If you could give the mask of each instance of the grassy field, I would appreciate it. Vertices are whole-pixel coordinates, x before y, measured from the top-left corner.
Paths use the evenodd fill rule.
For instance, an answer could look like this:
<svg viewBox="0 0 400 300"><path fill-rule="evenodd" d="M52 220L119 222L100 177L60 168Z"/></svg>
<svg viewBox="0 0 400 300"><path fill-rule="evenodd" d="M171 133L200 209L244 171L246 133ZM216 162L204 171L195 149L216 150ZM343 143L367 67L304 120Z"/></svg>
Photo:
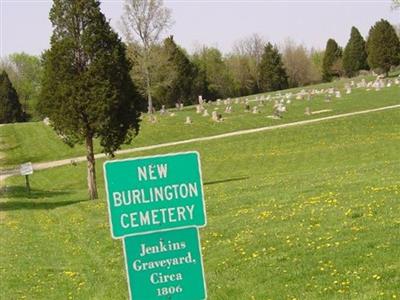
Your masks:
<svg viewBox="0 0 400 300"><path fill-rule="evenodd" d="M145 115L140 133L134 140L132 144L123 146L123 148L129 148L187 139L196 137L212 135L239 130L285 123L355 111L386 106L400 103L400 87L395 86L390 88L386 88L378 92L361 89L354 89L350 95L345 95L340 99L333 98L332 102L326 103L322 95L313 97L312 101L302 100L293 100L288 107L289 112L280 120L274 120L266 117L272 114L272 103L266 103L263 107L258 106L262 113L256 114L244 113L244 104L233 105L233 114L227 114L223 113L225 106L208 105L209 114L215 108L222 112L225 119L222 123L213 123L210 117L203 117L195 113L195 107L187 107L182 111L177 112L175 117L159 116L157 124L151 124ZM9 167L23 163L27 161L36 162L60 159L83 155L85 154L84 145L78 145L71 149L54 133L52 129L41 122L7 125L0 128L0 152L5 153L5 157L0 161L0 167ZM312 87L306 89L317 88L326 88L332 86L342 88L346 81L342 80L334 83L322 84ZM306 117L304 113L307 105L314 111L327 109L332 111ZM194 122L190 125L184 125L186 116L190 116ZM100 151L98 143L96 143L96 152ZM258 105L258 102L251 102L251 106ZM293 89L287 91L296 92L300 89ZM256 97L252 96L250 100Z"/></svg>
<svg viewBox="0 0 400 300"><path fill-rule="evenodd" d="M209 299L400 299L400 121L400 110L396 109L311 125L296 127L140 153L134 156L193 150L197 150L201 154L208 224L201 232L205 268ZM7 190L0 203L1 215L0 290L2 299L127 299L127 291L121 241L111 240L100 160L97 166L98 182L101 199L97 201L86 201L85 164L72 165L38 172L31 176L32 194L26 195L22 176L7 179ZM334 113L393 104L395 90L384 89L386 96L371 98L366 94L349 101L342 99L334 102ZM199 129L194 126L187 132L180 130L168 132L168 139L180 139L194 134L213 133L234 128L228 121L222 124L207 124ZM240 122L242 126L253 127L269 122L263 116L248 117ZM298 102L297 114L288 114L287 119L303 118L303 102ZM29 158L46 159L56 158L49 154L43 157L37 153ZM146 124L144 131L148 137L154 128ZM138 143L152 143L157 139L145 141L139 136Z"/></svg>

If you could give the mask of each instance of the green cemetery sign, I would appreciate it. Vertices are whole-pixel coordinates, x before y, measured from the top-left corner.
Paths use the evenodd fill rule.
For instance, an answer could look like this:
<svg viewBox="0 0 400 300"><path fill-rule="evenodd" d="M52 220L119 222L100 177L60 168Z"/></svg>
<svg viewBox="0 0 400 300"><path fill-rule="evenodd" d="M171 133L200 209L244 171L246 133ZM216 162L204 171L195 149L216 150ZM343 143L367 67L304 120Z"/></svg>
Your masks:
<svg viewBox="0 0 400 300"><path fill-rule="evenodd" d="M204 275L202 263L198 230L197 228L187 228L140 235L130 236L124 238L124 249L130 295L130 299L139 300L167 299L182 300L197 300L206 299L206 293Z"/></svg>
<svg viewBox="0 0 400 300"><path fill-rule="evenodd" d="M143 233L147 233L170 229L194 226L199 227L205 226L206 222L199 154L196 152L181 153L122 160L109 161L104 164L104 172L112 236L116 238Z"/></svg>

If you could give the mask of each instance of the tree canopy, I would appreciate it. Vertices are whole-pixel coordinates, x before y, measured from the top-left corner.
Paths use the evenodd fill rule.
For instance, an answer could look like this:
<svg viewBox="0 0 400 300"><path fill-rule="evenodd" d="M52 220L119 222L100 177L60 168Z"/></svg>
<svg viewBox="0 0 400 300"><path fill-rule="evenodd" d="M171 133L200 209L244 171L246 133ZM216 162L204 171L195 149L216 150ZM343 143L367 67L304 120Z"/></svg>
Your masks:
<svg viewBox="0 0 400 300"><path fill-rule="evenodd" d="M364 40L360 33L356 27L352 27L351 31L351 35L349 40L344 50L343 55L343 68L347 76L351 77L355 75L359 71L368 69L366 48Z"/></svg>
<svg viewBox="0 0 400 300"><path fill-rule="evenodd" d="M400 42L395 30L393 26L387 21L383 19L377 22L372 26L369 32L369 36L367 42L368 63L371 68L379 72L383 72L388 73L391 67L400 64Z"/></svg>
<svg viewBox="0 0 400 300"><path fill-rule="evenodd" d="M9 78L7 73L4 71L0 73L0 124L18 122L23 121L24 117L18 95Z"/></svg>
<svg viewBox="0 0 400 300"><path fill-rule="evenodd" d="M98 138L104 152L111 155L119 148L122 143L129 141L133 134L137 133L139 129L140 103L142 99L137 92L129 74L131 65L126 56L126 49L117 34L113 31L100 10L100 2L96 0L55 0L50 13L50 19L53 25L54 29L51 39L51 47L44 55L44 72L40 100L38 106L42 114L49 117L54 128L68 143L72 145L78 142L85 142L87 150L88 168L88 181L89 195L91 199L97 198L94 163L93 139Z"/></svg>
<svg viewBox="0 0 400 300"><path fill-rule="evenodd" d="M334 39L328 39L323 60L322 69L322 79L325 81L331 81L334 76L340 76L339 66L337 65L341 63L340 60L342 56L342 50L338 45Z"/></svg>
<svg viewBox="0 0 400 300"><path fill-rule="evenodd" d="M260 78L260 84L262 92L279 90L288 88L288 77L285 70L282 60L281 55L278 50L276 46L274 46L268 42L264 49L259 68Z"/></svg>

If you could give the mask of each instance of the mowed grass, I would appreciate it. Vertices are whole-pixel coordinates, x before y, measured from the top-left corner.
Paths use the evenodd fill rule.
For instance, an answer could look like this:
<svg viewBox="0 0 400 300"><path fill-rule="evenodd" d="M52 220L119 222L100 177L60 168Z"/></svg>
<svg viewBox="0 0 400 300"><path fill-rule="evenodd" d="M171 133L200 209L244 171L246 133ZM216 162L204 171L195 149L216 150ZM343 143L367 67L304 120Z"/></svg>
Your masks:
<svg viewBox="0 0 400 300"><path fill-rule="evenodd" d="M194 150L200 151L207 210L208 224L201 232L202 245L209 299L395 299L400 297L400 108L311 125L290 128L139 153L135 156ZM86 201L85 163L37 172L31 176L32 193L29 197L24 190L24 179L20 176L7 179L7 192L0 202L1 216L0 288L2 299L126 299L128 294L121 241L112 240L109 228L101 166L102 161L98 161L97 167L100 201Z"/></svg>
<svg viewBox="0 0 400 300"><path fill-rule="evenodd" d="M257 106L261 113L255 114L244 112L246 104L233 104L233 113L229 114L224 113L225 105L210 104L206 106L210 114L215 108L222 114L225 120L220 123L213 122L210 117L203 117L195 112L195 107L187 107L182 111L178 111L174 117L157 115L157 124L149 123L148 116L144 114L140 132L130 145L123 145L122 149L156 144L224 133L244 129L255 128L304 120L386 106L400 104L400 86L393 86L380 91L360 89L354 89L350 95L344 94L343 86L346 81L340 81L335 83L323 84L312 87L307 87L307 91L313 88L326 88L334 85L342 89L342 98L337 100L334 96L331 103L326 103L323 95L314 96L311 101L291 99L292 103L287 105L288 111L281 120L274 120L267 117L273 113L273 101L266 102L261 107L258 102L250 101L250 107ZM63 143L61 139L56 135L52 129L41 122L7 125L0 128L0 150L5 156L0 162L0 167L7 168L29 161L34 162L47 161L68 158L85 155L84 145L78 145L72 148ZM325 110L331 110L326 112L309 116L304 115L306 107L310 107L312 111ZM183 125L187 116L192 117L193 125ZM97 153L101 151L97 141L94 148ZM256 96L248 96L249 100L254 100ZM287 90L294 93L301 89ZM278 93L269 93L273 96ZM283 95L288 91L282 91Z"/></svg>

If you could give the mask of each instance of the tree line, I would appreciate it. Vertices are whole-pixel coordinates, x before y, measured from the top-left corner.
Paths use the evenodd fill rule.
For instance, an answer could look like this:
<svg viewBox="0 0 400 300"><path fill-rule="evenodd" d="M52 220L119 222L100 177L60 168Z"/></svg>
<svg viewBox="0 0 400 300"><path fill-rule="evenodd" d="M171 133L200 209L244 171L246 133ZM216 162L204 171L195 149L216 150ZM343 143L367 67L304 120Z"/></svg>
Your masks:
<svg viewBox="0 0 400 300"><path fill-rule="evenodd" d="M242 96L329 81L343 76L350 77L356 76L361 70L373 70L387 75L391 68L400 64L400 47L399 34L387 20L379 20L370 30L366 41L356 27L352 27L349 40L344 48L340 47L334 39L328 39L325 50L309 49L288 39L279 47L268 42L258 35L254 34L235 43L232 52L225 55L217 48L205 46L199 47L191 55L183 48L176 43L172 35L162 40L159 35L172 23L170 12L157 1L137 1L143 3L156 3L155 7L137 7L139 16L151 13L162 23L153 34L147 33L147 39L140 42L140 38L135 38L135 24L129 16L133 9L125 11L124 20L126 35L127 58L132 65L130 74L139 92L147 100L140 109L150 111L163 107L173 107L178 103L189 105L196 103L198 96L211 100L222 98ZM43 67L42 58L24 53L15 53L1 60L0 69L6 72L1 78L2 82L9 79L12 84L2 83L1 101L4 103L0 118L3 123L28 120L37 120L42 117L36 108L42 81ZM5 104L6 86L12 86L18 94L19 104Z"/></svg>
<svg viewBox="0 0 400 300"><path fill-rule="evenodd" d="M332 39L328 40L325 52L309 50L288 40L282 49L255 35L237 42L232 53L224 55L216 48L203 46L190 55L174 41L173 35L161 40L162 35L172 23L170 11L163 6L162 0L125 0L123 21L125 34L125 43L111 27L100 8L100 0L54 0L49 16L53 29L49 47L40 58L23 53L12 55L0 62L0 123L8 123L49 117L51 126L63 140L71 146L81 142L86 145L88 191L90 200L98 198L96 183L95 161L93 145L94 138L98 140L103 152L111 156L124 143L128 143L139 132L142 112L146 110L150 113L162 106L170 107L177 103L195 104L199 95L208 100L279 90L321 81L330 81L336 76L355 76L359 70L369 68L386 73L400 62L400 40L391 24L384 20L377 22L370 30L366 43L357 30L353 27L350 39L344 50Z"/></svg>

